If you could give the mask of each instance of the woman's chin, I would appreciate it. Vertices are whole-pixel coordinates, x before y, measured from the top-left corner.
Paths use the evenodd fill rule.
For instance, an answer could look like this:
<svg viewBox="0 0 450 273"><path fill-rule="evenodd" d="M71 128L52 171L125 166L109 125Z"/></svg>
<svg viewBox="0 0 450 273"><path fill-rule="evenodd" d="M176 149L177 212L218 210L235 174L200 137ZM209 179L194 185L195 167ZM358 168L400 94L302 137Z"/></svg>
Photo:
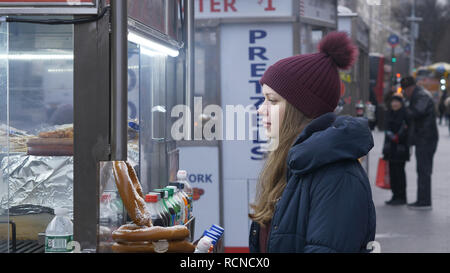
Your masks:
<svg viewBox="0 0 450 273"><path fill-rule="evenodd" d="M273 137L272 132L270 127L265 127L265 134L268 139L272 138Z"/></svg>

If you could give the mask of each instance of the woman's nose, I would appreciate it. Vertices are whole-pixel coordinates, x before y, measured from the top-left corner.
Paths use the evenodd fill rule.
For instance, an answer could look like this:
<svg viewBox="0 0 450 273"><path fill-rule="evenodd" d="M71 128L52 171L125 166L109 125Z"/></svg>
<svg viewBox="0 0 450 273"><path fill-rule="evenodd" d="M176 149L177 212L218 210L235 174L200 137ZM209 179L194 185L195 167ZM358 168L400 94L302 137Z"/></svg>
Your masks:
<svg viewBox="0 0 450 273"><path fill-rule="evenodd" d="M261 104L257 111L258 114L263 116L266 115L267 115L267 109L265 101L263 104Z"/></svg>

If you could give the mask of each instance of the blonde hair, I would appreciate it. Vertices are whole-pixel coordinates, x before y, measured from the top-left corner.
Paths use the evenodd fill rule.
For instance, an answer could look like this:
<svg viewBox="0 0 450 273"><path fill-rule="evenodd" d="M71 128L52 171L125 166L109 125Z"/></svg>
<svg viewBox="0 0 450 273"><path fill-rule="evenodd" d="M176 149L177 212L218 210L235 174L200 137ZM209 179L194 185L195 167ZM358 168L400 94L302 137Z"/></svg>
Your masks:
<svg viewBox="0 0 450 273"><path fill-rule="evenodd" d="M282 123L280 127L279 142L277 149L269 153L263 169L259 177L255 202L249 206L254 212L249 214L250 219L262 225L268 224L271 220L273 216L276 202L281 196L287 183L286 179L287 163L287 155L295 140L304 129L312 120L306 116L292 105L286 102L286 106L285 115Z"/></svg>

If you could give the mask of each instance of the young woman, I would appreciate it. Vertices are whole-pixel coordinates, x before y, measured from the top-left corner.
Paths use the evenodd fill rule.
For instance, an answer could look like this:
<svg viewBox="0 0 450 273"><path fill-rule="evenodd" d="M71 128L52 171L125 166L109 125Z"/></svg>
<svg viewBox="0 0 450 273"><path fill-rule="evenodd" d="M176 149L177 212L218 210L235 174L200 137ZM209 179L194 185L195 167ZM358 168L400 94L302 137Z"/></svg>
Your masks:
<svg viewBox="0 0 450 273"><path fill-rule="evenodd" d="M267 161L259 179L256 202L252 206L252 212L249 216L252 220L249 242L251 253L280 252L284 253L297 252L367 252L367 245L375 238L375 212L368 178L358 160L369 152L373 147L373 140L367 120L348 117L338 117L333 113L340 98L340 81L338 69L349 69L357 58L358 51L345 32L333 32L323 39L319 46L320 52L315 54L301 55L282 60L269 68L261 79L265 101L258 111L262 118L270 138L277 138L278 147L268 155ZM278 110L278 120L274 118L274 110ZM280 128L278 132L273 128Z"/></svg>
<svg viewBox="0 0 450 273"><path fill-rule="evenodd" d="M392 199L386 202L387 205L405 205L407 201L406 194L406 183L405 164L410 158L410 153L408 137L409 133L409 124L410 124L404 104L402 95L397 94L391 97L390 109L386 119L386 129L385 140L383 150L384 159L389 161L389 170L391 189L393 194Z"/></svg>

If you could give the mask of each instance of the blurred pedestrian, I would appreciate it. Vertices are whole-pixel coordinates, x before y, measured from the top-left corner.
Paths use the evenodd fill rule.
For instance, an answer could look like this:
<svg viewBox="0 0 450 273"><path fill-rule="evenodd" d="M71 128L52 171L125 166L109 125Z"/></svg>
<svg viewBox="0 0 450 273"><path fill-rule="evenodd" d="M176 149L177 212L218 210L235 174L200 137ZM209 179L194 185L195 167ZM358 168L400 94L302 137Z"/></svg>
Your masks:
<svg viewBox="0 0 450 273"><path fill-rule="evenodd" d="M409 102L409 106L407 109L408 114L411 118L413 126L412 133L412 143L415 147L415 152L417 163L418 182L417 193L417 201L408 205L409 208L413 209L428 210L432 208L431 187L431 178L433 166L433 160L436 150L439 138L438 133L435 106L434 102L430 93L421 87L416 85L416 80L410 76L401 80L401 85L405 95Z"/></svg>
<svg viewBox="0 0 450 273"><path fill-rule="evenodd" d="M340 81L338 69L349 69L357 59L358 50L345 32L335 32L326 36L319 45L319 53L296 56L281 60L267 70L260 81L265 99L258 112L262 118L269 137L278 141L278 147L268 155L267 161L259 178L255 203L251 205L252 213L248 216L253 220L249 238L250 252L367 252L367 244L375 239L376 218L369 180L358 159L366 155L373 147L373 138L366 118L338 117L333 113L337 106L340 96Z"/></svg>
<svg viewBox="0 0 450 273"><path fill-rule="evenodd" d="M407 201L406 188L406 183L405 164L410 158L410 151L408 139L409 135L409 124L410 124L404 104L403 96L400 94L396 94L391 97L390 108L387 115L385 129L386 127L385 140L383 150L383 155L385 160L389 161L389 171L391 188L393 195L390 201L386 201L386 205L405 205Z"/></svg>
<svg viewBox="0 0 450 273"><path fill-rule="evenodd" d="M438 107L439 113L439 125L442 125L442 121L444 118L444 126L446 122L445 117L446 119L446 110L445 101L447 97L446 92L444 92L444 93L440 99Z"/></svg>
<svg viewBox="0 0 450 273"><path fill-rule="evenodd" d="M450 132L450 97L447 97L446 101L445 99L446 115L445 113L446 117L449 130L449 134Z"/></svg>
<svg viewBox="0 0 450 273"><path fill-rule="evenodd" d="M383 101L384 99L384 104L386 107L385 111L386 111L385 115L387 115L387 113L389 110L390 103L393 95L396 94L397 90L396 90L395 86L392 86L390 90L385 90L387 91L384 95Z"/></svg>
<svg viewBox="0 0 450 273"><path fill-rule="evenodd" d="M74 112L73 105L68 104L64 104L59 106L58 106L51 115L48 122L52 125L60 125L73 124L74 116Z"/></svg>

